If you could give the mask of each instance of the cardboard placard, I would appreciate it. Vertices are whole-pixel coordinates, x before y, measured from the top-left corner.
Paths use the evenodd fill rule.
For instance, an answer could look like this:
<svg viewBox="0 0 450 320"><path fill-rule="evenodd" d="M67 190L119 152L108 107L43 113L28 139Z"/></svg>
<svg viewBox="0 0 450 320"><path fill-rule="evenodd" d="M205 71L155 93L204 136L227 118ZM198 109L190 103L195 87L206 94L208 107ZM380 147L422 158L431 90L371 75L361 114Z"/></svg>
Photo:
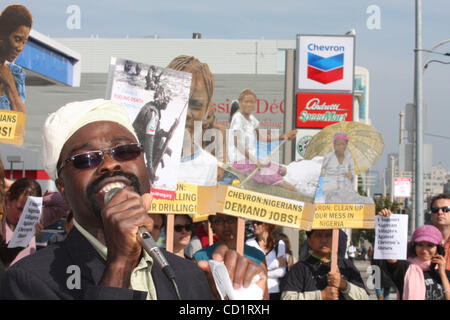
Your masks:
<svg viewBox="0 0 450 320"><path fill-rule="evenodd" d="M199 215L206 215L206 219L209 214L215 214L217 202L216 197L217 186L202 186L185 183L178 183L174 200L153 199L151 205L149 212L151 213L172 214L184 214Z"/></svg>
<svg viewBox="0 0 450 320"><path fill-rule="evenodd" d="M269 195L241 189L233 187L228 187L227 189L223 206L219 212L247 219L260 221L272 224L299 229L310 230L313 216L312 205L302 202L294 200L281 198Z"/></svg>
<svg viewBox="0 0 450 320"><path fill-rule="evenodd" d="M3 143L22 145L24 140L26 121L26 113L14 111L4 110L0 110L0 142Z"/></svg>
<svg viewBox="0 0 450 320"><path fill-rule="evenodd" d="M314 220L312 225L312 229L340 229L344 228L357 229L373 229L375 226L374 222L375 210L375 205L371 204L315 204L314 216Z"/></svg>

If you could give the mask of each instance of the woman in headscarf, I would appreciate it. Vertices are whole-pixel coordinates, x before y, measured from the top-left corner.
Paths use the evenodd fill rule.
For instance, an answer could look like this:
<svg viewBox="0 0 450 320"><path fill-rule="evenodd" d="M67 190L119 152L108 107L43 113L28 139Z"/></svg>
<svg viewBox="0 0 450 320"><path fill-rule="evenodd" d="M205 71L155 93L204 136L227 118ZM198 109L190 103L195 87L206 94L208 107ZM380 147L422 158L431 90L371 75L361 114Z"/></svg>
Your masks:
<svg viewBox="0 0 450 320"><path fill-rule="evenodd" d="M442 233L435 227L431 225L423 225L415 230L411 238L408 250L408 260L388 260L382 267L389 275L397 286L400 296L402 300L450 300L450 285L449 283L450 271L446 270L446 262L444 258L445 253L442 244Z"/></svg>
<svg viewBox="0 0 450 320"><path fill-rule="evenodd" d="M353 190L353 182L356 175L354 168L354 160L347 148L349 140L348 136L344 132L334 134L333 139L333 143L334 151L327 153L324 157L321 176L325 177L322 189L325 200L325 203L374 203L371 198L361 196Z"/></svg>

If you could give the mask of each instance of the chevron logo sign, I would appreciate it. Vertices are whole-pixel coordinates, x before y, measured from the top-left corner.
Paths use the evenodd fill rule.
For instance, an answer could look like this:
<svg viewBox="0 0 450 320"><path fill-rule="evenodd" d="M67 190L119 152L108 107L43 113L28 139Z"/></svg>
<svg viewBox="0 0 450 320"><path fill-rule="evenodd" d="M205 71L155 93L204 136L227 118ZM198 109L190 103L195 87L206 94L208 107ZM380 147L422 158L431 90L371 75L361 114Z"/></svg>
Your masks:
<svg viewBox="0 0 450 320"><path fill-rule="evenodd" d="M326 84L334 82L343 79L344 75L344 53L339 54L334 56L324 57L308 52L307 74L307 78L321 83Z"/></svg>

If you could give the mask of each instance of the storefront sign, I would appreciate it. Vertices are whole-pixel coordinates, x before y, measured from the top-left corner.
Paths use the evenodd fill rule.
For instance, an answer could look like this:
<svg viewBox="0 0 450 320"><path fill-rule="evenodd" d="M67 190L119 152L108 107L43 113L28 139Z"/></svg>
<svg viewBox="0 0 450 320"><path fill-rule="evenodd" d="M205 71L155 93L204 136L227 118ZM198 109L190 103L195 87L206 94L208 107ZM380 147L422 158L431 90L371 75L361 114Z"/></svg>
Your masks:
<svg viewBox="0 0 450 320"><path fill-rule="evenodd" d="M353 94L336 94L314 93L297 93L297 109L296 128L322 128L335 123L343 121L352 121L353 111Z"/></svg>

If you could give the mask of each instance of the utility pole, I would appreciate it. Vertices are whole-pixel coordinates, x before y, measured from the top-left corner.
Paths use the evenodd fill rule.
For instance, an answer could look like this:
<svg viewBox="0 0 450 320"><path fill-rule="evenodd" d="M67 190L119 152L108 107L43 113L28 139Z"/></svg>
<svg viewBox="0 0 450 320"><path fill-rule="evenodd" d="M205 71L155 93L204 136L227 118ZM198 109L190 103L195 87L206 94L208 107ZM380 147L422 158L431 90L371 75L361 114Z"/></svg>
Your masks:
<svg viewBox="0 0 450 320"><path fill-rule="evenodd" d="M423 117L422 119L423 111L422 82L423 77L422 54L422 0L416 0L416 17L415 21L416 25L415 32L416 30L415 57L415 95L414 100L416 108L416 145L415 152L416 156L415 171L415 203L416 215L415 228L419 227L424 224L423 207L424 196L423 193Z"/></svg>
<svg viewBox="0 0 450 320"><path fill-rule="evenodd" d="M391 200L393 203L395 199L394 195L395 183L395 160L394 156L390 156L390 194Z"/></svg>

